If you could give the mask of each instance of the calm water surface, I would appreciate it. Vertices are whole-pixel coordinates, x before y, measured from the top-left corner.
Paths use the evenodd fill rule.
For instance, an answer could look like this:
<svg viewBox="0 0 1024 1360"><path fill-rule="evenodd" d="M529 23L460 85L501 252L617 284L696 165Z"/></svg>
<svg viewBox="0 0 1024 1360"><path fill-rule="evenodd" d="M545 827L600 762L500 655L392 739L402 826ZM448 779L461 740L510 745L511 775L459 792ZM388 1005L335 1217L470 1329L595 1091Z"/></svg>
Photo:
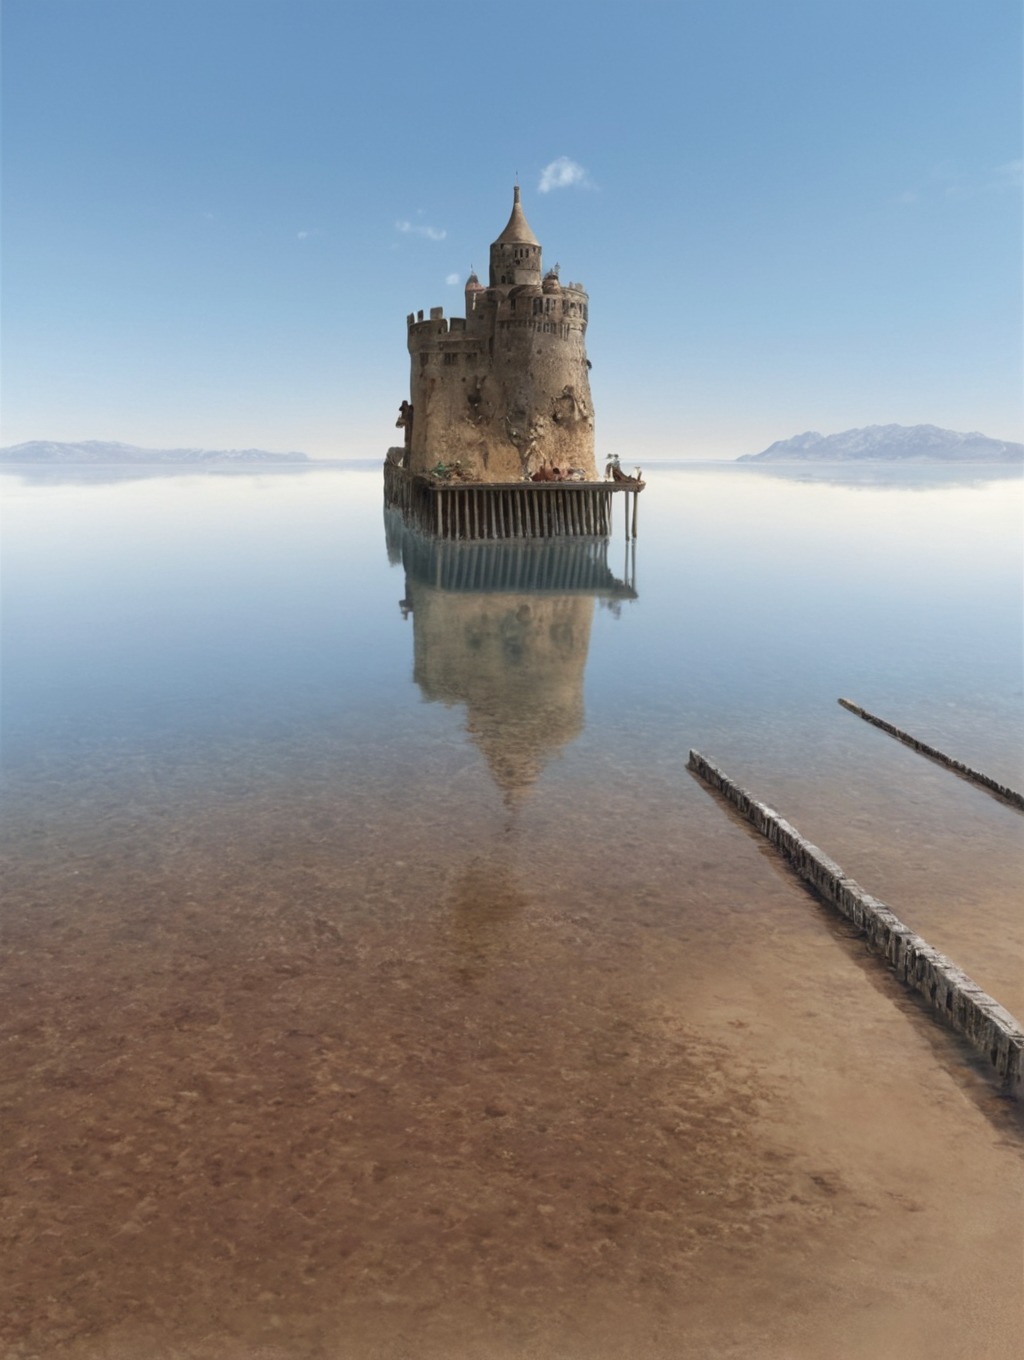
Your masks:
<svg viewBox="0 0 1024 1360"><path fill-rule="evenodd" d="M1020 1132L965 1050L938 1031L684 768L692 745L777 809L1018 1015L1024 1012L1021 815L842 711L841 694L1016 788L1023 786L1021 478L950 471L788 474L711 466L655 469L640 503L640 541L518 554L429 553L383 521L380 467L221 474L4 475L3 749L10 1066L6 1090L14 1273L4 1353L15 1357L659 1356L802 1356L973 1355L1009 1356L1020 1313L1020 1201L1009 1192Z"/></svg>

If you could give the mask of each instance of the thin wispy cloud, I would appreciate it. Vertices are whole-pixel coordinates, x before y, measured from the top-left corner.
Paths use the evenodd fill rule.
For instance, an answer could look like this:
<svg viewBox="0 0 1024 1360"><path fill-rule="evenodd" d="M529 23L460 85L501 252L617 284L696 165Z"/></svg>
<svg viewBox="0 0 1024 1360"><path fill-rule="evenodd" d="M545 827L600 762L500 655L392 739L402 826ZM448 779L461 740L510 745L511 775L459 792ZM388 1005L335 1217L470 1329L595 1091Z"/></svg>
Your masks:
<svg viewBox="0 0 1024 1360"><path fill-rule="evenodd" d="M1020 189L1024 183L1024 160L1015 159L994 167L992 181L994 187L999 188Z"/></svg>
<svg viewBox="0 0 1024 1360"><path fill-rule="evenodd" d="M426 224L417 223L407 220L400 220L395 223L396 230L403 234L421 236L433 241L443 241L447 235L446 230Z"/></svg>
<svg viewBox="0 0 1024 1360"><path fill-rule="evenodd" d="M556 189L570 187L578 187L589 188L593 186L588 173L583 166L566 156L559 156L542 169L538 190L544 194Z"/></svg>
<svg viewBox="0 0 1024 1360"><path fill-rule="evenodd" d="M300 229L296 235L296 239L301 242L304 242L320 234L317 229Z"/></svg>
<svg viewBox="0 0 1024 1360"><path fill-rule="evenodd" d="M446 284L450 286L457 286L461 280L460 274L456 273L451 273L446 276Z"/></svg>
<svg viewBox="0 0 1024 1360"><path fill-rule="evenodd" d="M1018 191L1021 187L1024 164L1021 160L1012 160L972 173L949 164L941 164L934 167L924 181L903 191L896 196L896 202L907 205L940 199L958 201Z"/></svg>

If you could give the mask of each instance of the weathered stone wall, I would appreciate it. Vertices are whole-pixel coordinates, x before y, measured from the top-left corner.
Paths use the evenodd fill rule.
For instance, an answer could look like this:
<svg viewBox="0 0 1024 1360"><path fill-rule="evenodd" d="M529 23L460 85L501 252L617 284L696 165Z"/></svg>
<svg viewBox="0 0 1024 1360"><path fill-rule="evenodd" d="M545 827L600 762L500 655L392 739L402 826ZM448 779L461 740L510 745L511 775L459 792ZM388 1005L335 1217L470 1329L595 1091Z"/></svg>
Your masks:
<svg viewBox="0 0 1024 1360"><path fill-rule="evenodd" d="M490 282L492 286L513 286L532 282L541 283L542 254L540 245L532 242L507 242L496 241L490 247Z"/></svg>
<svg viewBox="0 0 1024 1360"><path fill-rule="evenodd" d="M544 465L581 468L587 480L598 478L594 453L594 422L582 319L512 314L505 306L486 310L471 331L463 318L434 318L409 325L411 403L415 411L409 463L410 471L426 472L438 462L460 461L484 481L517 481Z"/></svg>
<svg viewBox="0 0 1024 1360"><path fill-rule="evenodd" d="M835 863L769 807L755 799L698 752L690 750L688 768L721 794L786 858L803 880L863 932L869 946L887 962L899 979L929 1002L934 1016L959 1033L986 1058L1012 1095L1020 1097L1024 1075L1024 1031L1016 1019L970 979L963 971L904 924L885 904L868 894Z"/></svg>

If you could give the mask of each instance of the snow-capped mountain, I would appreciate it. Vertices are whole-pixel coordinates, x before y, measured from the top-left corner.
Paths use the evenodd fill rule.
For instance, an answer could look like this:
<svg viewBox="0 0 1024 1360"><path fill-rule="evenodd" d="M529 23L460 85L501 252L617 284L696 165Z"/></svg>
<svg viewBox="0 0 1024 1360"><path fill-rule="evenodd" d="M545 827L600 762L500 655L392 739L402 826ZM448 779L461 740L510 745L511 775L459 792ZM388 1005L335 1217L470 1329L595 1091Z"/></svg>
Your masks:
<svg viewBox="0 0 1024 1360"><path fill-rule="evenodd" d="M890 424L870 426L825 436L813 430L775 443L760 453L740 456L736 461L850 461L854 460L952 462L1024 462L1024 444L993 439L977 432L961 433L929 425L905 426Z"/></svg>
<svg viewBox="0 0 1024 1360"><path fill-rule="evenodd" d="M276 453L255 449L229 450L211 450L195 448L149 449L114 441L90 440L78 442L32 441L0 449L0 463L13 463L41 465L105 465L198 464L303 463L310 461L307 454L298 452Z"/></svg>

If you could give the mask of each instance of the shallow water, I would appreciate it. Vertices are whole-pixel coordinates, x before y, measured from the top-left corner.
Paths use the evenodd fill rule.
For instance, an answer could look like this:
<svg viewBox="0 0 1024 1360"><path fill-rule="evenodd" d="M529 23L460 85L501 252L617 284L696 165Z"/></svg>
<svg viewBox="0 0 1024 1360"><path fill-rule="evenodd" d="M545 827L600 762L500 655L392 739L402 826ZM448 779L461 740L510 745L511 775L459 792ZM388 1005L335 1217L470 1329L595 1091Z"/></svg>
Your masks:
<svg viewBox="0 0 1024 1360"><path fill-rule="evenodd" d="M655 469L640 503L640 543L514 564L547 589L517 590L512 567L416 553L382 517L380 467L214 475L4 478L4 877L9 1077L4 1095L11 1245L5 1353L14 1357L677 1356L855 1357L1013 1354L1020 1312L1019 1121L956 1039L943 1034L684 767L692 745L773 806L1019 1016L1024 1010L1021 815L843 711L841 694L1017 789L1022 786L1021 478L947 473L780 475L740 468Z"/></svg>

